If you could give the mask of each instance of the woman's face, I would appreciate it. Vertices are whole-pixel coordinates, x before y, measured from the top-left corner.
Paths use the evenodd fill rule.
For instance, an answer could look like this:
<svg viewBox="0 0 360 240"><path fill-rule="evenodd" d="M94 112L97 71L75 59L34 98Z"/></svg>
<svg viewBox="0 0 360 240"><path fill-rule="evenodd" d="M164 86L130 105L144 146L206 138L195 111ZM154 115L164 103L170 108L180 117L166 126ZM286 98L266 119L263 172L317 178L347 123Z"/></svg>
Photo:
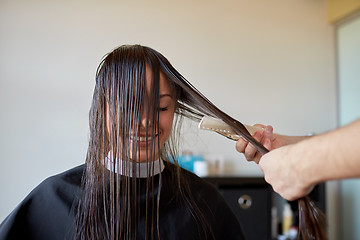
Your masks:
<svg viewBox="0 0 360 240"><path fill-rule="evenodd" d="M154 157L153 160L157 160L159 157L159 153L158 140L161 148L169 137L172 129L174 115L176 103L174 95L172 91L168 80L166 76L161 72L160 73L159 92L160 96L159 109L159 129L155 133L154 137L152 139L152 128L156 126L152 126L152 116L146 116L148 111L147 106L147 99L145 99L144 104L143 111L140 122L140 128L137 136L132 135L130 138L130 156L133 156L135 150L133 146L137 145L136 149L137 153L136 154L137 162L146 162L148 158L146 157L150 157L152 144L154 143L155 147ZM147 96L151 96L150 95L152 80L152 73L151 69L147 65L146 70L146 82ZM146 124L148 124L149 132L146 132ZM107 110L107 119L109 119L109 114ZM107 126L109 133L109 122Z"/></svg>
<svg viewBox="0 0 360 240"><path fill-rule="evenodd" d="M141 156L137 161L139 162L143 162L147 161L146 151L148 150L150 155L151 152L150 148L152 140L155 144L155 156L154 160L157 160L159 157L158 140L161 148L169 137L172 129L172 127L175 109L175 102L174 95L169 84L169 82L165 75L160 71L160 89L159 116L159 128L155 134L153 139L151 135L151 130L149 130L150 132L146 134L146 125L148 121L148 126L152 130L152 116L146 116L148 103L145 102L140 124L140 131L139 136L132 136L131 139L132 139L131 146L133 146L133 143L137 145L137 152L136 156ZM148 96L150 96L151 87L152 79L152 73L150 68L146 66L146 85ZM146 136L148 136L147 139L149 141L146 141ZM131 150L131 156L133 153Z"/></svg>

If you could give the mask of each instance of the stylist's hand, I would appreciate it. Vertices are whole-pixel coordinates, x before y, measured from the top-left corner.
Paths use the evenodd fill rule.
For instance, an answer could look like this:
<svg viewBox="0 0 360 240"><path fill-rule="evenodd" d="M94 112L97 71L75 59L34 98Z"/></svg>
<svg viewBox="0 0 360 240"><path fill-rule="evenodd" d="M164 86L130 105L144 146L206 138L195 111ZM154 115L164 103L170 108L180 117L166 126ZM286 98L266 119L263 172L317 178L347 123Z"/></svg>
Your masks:
<svg viewBox="0 0 360 240"><path fill-rule="evenodd" d="M292 201L309 194L316 183L311 183L311 176L306 176L310 173L307 169L306 162L303 158L309 159L310 156L305 156L304 152L299 144L291 144L274 150L262 156L259 162L259 166L264 173L265 180L272 186L274 191L280 194L285 199Z"/></svg>
<svg viewBox="0 0 360 240"><path fill-rule="evenodd" d="M256 124L255 127L259 127L265 130L259 130L254 133L253 136L257 141L263 144L265 148L266 148L270 151L271 150L280 147L284 145L281 140L279 136L275 134L273 134L273 130L272 126L267 126L259 124ZM257 163L259 163L259 161L262 155L259 153L253 145L243 138L240 138L236 143L236 150L241 153L244 153L245 157L246 157L247 161L253 161Z"/></svg>

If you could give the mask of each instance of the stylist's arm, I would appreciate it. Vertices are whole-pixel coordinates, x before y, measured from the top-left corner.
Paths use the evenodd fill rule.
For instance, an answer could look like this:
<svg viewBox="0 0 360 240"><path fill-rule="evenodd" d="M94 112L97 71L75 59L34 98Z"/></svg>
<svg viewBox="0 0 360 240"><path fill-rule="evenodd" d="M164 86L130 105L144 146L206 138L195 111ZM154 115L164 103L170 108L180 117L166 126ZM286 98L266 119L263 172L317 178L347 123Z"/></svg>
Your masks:
<svg viewBox="0 0 360 240"><path fill-rule="evenodd" d="M264 138L260 141L271 151L258 159L259 166L264 173L265 180L272 185L273 189L286 199L290 200L294 200L308 194L316 183L331 180L360 177L360 119L351 124L327 133L312 137L292 137L274 134L268 136L264 133ZM244 149L239 149L238 146L244 143L237 141L237 151L245 153L250 145L249 143ZM278 139L282 146L271 144L275 141L271 141L267 147L266 144L272 139Z"/></svg>

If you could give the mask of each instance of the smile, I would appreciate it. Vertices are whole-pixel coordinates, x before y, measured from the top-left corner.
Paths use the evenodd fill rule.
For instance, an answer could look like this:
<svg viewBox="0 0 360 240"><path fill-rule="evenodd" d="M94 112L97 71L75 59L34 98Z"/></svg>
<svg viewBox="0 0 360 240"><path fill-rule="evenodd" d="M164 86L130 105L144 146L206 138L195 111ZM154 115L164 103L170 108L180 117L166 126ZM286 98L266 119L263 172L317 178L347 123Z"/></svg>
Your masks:
<svg viewBox="0 0 360 240"><path fill-rule="evenodd" d="M147 142L145 141L149 142L151 141L159 135L157 134L155 135L153 136L155 137L149 136L131 136L130 139L131 141L140 142Z"/></svg>

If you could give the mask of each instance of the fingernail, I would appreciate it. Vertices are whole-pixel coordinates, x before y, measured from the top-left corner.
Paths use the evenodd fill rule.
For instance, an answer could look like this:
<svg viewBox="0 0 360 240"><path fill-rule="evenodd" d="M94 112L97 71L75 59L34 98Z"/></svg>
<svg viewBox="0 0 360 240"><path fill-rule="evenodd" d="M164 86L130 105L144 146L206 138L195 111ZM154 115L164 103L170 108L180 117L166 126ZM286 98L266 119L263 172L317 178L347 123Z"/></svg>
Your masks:
<svg viewBox="0 0 360 240"><path fill-rule="evenodd" d="M271 126L269 125L265 127L265 129L266 133L271 134L273 130Z"/></svg>

